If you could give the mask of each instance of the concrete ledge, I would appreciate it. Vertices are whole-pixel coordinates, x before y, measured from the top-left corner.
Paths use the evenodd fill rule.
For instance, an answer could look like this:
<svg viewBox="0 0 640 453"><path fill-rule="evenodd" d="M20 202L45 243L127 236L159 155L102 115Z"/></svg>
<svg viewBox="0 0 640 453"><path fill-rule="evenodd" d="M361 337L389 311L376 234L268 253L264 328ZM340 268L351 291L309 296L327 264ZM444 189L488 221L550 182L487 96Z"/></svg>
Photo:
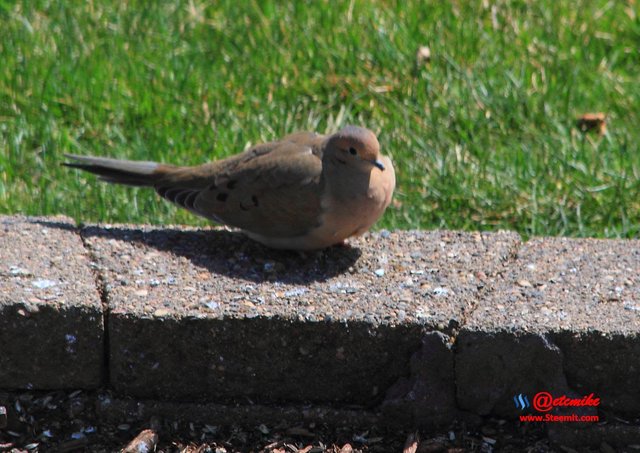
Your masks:
<svg viewBox="0 0 640 453"><path fill-rule="evenodd" d="M103 384L104 371L103 336L103 310L88 257L73 223L67 218L39 219L0 216L0 388L17 389L96 388Z"/></svg>
<svg viewBox="0 0 640 453"><path fill-rule="evenodd" d="M249 400L267 407L271 404L364 409L391 424L430 425L448 423L457 418L490 415L512 418L520 414L512 400L520 392L531 396L540 391L579 396L595 392L602 400L601 408L622 415L639 415L640 242L552 238L522 242L514 233L400 232L369 234L344 246L306 255L268 250L238 234L219 229L161 228L142 226L89 226L77 231L66 221L4 217L1 224L10 235L2 250L2 280L3 298L0 326L15 326L2 340L15 343L13 353L0 355L0 388L97 386L102 378L120 395L165 401L231 403ZM34 290L29 287L32 278L56 281L64 298L79 307L71 319L63 305L47 300L45 305L53 314L46 330L34 329L33 339L21 340L17 313ZM62 331L88 338L81 363L65 356L64 341L48 349L39 360L30 361L50 338L66 338ZM62 370L45 358L54 352L66 363ZM52 257L65 255L57 270L48 270ZM84 378L54 380L56 372ZM31 277L16 275L17 268L29 269ZM23 262L12 257L32 257Z"/></svg>
<svg viewBox="0 0 640 453"><path fill-rule="evenodd" d="M105 285L110 311L108 316L111 383L117 391L142 398L227 401L247 398L260 403L286 402L291 403L354 404L373 408L384 401L386 410L408 413L407 405L443 409L425 416L426 422L450 419L455 408L455 397L450 336L474 302L481 282L475 274L497 270L519 240L514 234L479 235L442 232L377 233L353 242L350 246L305 255L268 250L241 235L220 230L165 229L130 227L101 228L87 227L81 232L98 265ZM419 383L412 376L411 356L423 347L423 339L429 346L429 354L423 354L423 363L413 365L420 374ZM437 337L430 336L433 331L441 331Z"/></svg>
<svg viewBox="0 0 640 453"><path fill-rule="evenodd" d="M513 416L516 409L510 398L518 393L533 394L543 389L555 394L585 395L593 392L601 398L603 408L620 413L640 415L640 337L640 241L547 238L532 240L522 246L515 259L498 278L490 282L491 290L484 293L477 308L458 335L456 362L459 403L464 409L481 414L495 413L505 416Z"/></svg>

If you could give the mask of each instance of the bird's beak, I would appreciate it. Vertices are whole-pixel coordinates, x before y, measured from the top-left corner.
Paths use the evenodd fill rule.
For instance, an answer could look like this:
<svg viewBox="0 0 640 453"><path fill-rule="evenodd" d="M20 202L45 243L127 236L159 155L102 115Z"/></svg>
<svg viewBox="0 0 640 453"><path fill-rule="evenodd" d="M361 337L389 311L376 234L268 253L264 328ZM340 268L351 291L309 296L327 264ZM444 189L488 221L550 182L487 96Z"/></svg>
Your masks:
<svg viewBox="0 0 640 453"><path fill-rule="evenodd" d="M386 170L385 169L385 167L383 163L379 160L376 160L372 162L374 166L378 168L382 171Z"/></svg>

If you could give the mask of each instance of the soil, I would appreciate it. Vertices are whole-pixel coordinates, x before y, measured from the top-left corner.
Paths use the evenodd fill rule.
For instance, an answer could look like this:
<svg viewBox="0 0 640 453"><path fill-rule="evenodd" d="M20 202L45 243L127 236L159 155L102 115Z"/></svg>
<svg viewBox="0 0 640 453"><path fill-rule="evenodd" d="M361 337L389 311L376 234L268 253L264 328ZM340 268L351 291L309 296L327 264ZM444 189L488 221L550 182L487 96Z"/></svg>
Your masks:
<svg viewBox="0 0 640 453"><path fill-rule="evenodd" d="M144 422L135 421L136 414L118 414L120 418L104 413L105 402L112 398L108 391L93 392L79 391L56 391L52 392L0 392L0 451L21 452L87 452L142 451L198 453L253 452L291 453L406 452L420 453L435 452L548 452L573 450L565 448L555 449L550 445L543 427L510 423L503 420L487 419L480 427L472 429L457 423L446 429L429 433L407 432L394 432L373 426L367 429L332 428L328 426L305 425L287 426L281 424L272 426L268 420L256 426L242 426L231 421L225 426L205 424L200 421L191 421L183 414L162 418L155 416ZM2 406L7 413L3 417Z"/></svg>

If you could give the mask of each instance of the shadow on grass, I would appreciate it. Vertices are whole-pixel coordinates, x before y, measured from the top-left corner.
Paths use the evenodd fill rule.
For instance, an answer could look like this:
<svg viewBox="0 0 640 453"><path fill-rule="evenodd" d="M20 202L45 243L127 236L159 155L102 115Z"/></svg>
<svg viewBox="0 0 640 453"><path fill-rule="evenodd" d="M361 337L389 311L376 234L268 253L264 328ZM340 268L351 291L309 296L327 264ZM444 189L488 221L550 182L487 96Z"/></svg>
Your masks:
<svg viewBox="0 0 640 453"><path fill-rule="evenodd" d="M270 249L250 239L242 233L217 229L185 230L158 227L144 229L133 226L104 227L96 226L86 226L78 229L83 238L97 238L135 243L164 252L187 258L196 266L206 269L212 273L245 280L258 283L268 281L303 285L315 282L321 282L348 271L361 255L360 249L345 246L335 246L324 250L306 253ZM50 228L78 231L74 226L63 222L36 220L37 223Z"/></svg>

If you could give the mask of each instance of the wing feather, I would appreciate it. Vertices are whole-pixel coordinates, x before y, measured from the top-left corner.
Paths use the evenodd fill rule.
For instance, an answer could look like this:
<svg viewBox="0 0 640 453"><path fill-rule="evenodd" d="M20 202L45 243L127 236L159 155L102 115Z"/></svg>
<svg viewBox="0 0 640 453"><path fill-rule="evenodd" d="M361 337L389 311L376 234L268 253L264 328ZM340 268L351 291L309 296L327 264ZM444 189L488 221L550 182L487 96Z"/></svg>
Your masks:
<svg viewBox="0 0 640 453"><path fill-rule="evenodd" d="M155 185L156 191L165 198L195 213L225 224L262 235L276 237L293 237L302 235L318 225L321 218L322 168L320 144L322 136L306 133L290 135L280 141L259 145L233 157L197 167L180 168Z"/></svg>

